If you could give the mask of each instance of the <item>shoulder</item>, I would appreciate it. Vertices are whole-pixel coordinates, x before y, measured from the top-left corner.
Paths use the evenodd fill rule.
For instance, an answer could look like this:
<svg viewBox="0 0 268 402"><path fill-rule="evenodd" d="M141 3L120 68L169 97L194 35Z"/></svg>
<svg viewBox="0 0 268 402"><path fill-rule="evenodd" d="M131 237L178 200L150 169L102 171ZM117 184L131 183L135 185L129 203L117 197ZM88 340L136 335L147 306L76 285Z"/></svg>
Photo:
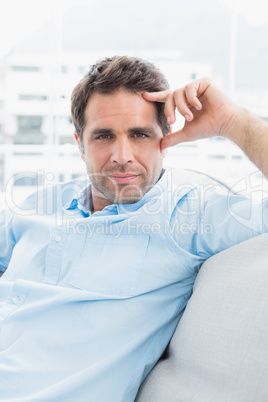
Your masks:
<svg viewBox="0 0 268 402"><path fill-rule="evenodd" d="M190 204L198 202L198 204L205 204L207 200L217 194L234 194L231 188L224 182L208 174L202 172L186 169L168 169L165 171L167 187L172 194L174 202L174 207L176 207L177 203L181 203L186 202Z"/></svg>
<svg viewBox="0 0 268 402"><path fill-rule="evenodd" d="M54 213L59 210L70 202L82 189L90 183L88 178L84 176L75 179L67 182L51 184L45 185L39 188L31 194L21 203L13 208L14 212L20 212L30 213L30 211L34 213L37 212L46 214L47 213Z"/></svg>
<svg viewBox="0 0 268 402"><path fill-rule="evenodd" d="M202 186L206 186L211 188L215 187L215 189L221 189L224 191L233 191L228 184L212 175L199 171L192 170L188 169L167 169L164 174L168 175L171 179L172 185L176 187L183 187L183 185L186 189L188 185L189 188L194 188Z"/></svg>

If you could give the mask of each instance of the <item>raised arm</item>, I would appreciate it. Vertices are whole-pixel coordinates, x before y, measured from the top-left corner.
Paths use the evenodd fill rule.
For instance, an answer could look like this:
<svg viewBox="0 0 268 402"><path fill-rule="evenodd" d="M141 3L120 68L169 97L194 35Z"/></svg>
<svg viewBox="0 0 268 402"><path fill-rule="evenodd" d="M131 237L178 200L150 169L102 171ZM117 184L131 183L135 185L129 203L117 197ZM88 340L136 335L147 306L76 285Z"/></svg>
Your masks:
<svg viewBox="0 0 268 402"><path fill-rule="evenodd" d="M230 139L240 147L249 158L265 175L268 179L268 125L249 111L233 102L208 79L204 78L193 82L180 89L173 91L165 91L153 93L144 92L143 96L147 101L165 102L165 113L169 123L172 124L175 122L175 108L185 117L185 124L182 129L163 138L161 145L162 149L184 142L215 136L221 136Z"/></svg>

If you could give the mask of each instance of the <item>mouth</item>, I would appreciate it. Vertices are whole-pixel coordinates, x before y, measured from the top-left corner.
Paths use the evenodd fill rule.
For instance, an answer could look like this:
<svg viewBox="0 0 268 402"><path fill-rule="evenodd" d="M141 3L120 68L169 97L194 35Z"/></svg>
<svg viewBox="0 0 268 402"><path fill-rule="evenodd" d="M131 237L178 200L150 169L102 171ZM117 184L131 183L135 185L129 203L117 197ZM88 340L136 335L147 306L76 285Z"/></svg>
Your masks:
<svg viewBox="0 0 268 402"><path fill-rule="evenodd" d="M139 175L135 174L114 174L107 176L115 182L119 184L126 184L131 183L136 180Z"/></svg>

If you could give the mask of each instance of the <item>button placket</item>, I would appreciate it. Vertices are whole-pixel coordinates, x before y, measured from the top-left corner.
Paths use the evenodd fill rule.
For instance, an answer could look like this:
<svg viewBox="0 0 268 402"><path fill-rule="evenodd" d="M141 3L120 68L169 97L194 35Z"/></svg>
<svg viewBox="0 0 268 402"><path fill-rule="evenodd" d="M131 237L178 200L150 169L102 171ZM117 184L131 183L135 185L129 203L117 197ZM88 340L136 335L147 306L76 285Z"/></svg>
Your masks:
<svg viewBox="0 0 268 402"><path fill-rule="evenodd" d="M54 285L57 285L60 275L62 260L62 256L65 246L67 238L67 234L58 229L53 232L51 239L48 247L46 259L45 275L44 276L43 282Z"/></svg>
<svg viewBox="0 0 268 402"><path fill-rule="evenodd" d="M60 234L56 233L54 237L54 239L56 242L60 242L62 238Z"/></svg>

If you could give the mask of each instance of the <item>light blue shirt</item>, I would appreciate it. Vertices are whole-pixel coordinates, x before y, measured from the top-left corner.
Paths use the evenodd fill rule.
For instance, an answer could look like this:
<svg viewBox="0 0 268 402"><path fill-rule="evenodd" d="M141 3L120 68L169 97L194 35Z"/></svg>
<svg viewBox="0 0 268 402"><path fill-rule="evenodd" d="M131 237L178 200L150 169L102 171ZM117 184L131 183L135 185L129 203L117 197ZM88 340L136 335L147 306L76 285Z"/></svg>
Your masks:
<svg viewBox="0 0 268 402"><path fill-rule="evenodd" d="M221 190L205 186L179 185L172 180L171 173L166 171L156 185L136 204L111 205L94 214L90 214L90 183L84 179L45 188L32 195L15 211L5 211L1 213L0 240L0 267L4 273L0 281L0 401L46 402L50 401L109 402L133 402L139 386L165 349L176 327L191 294L196 275L203 261L212 255L235 244L268 230L268 201L254 202L242 196L229 195Z"/></svg>

